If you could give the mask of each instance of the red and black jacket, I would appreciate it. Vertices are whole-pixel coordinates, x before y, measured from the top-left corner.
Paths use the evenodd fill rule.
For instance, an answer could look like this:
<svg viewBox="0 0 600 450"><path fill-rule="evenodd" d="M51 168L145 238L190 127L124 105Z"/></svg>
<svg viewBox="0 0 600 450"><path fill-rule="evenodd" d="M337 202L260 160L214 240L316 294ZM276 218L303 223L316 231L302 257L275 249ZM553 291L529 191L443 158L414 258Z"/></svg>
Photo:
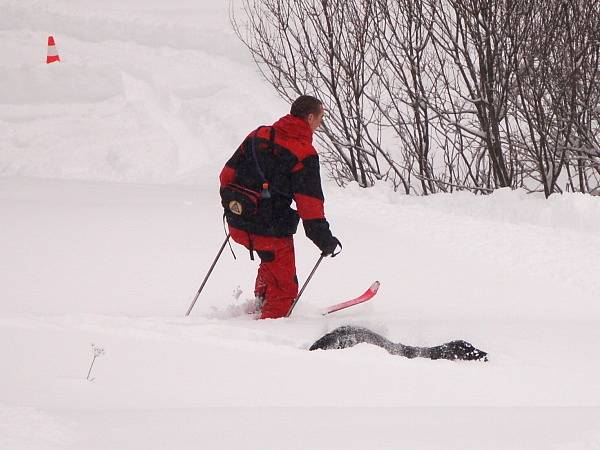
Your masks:
<svg viewBox="0 0 600 450"><path fill-rule="evenodd" d="M225 215L230 226L258 235L280 237L290 236L296 232L299 219L303 220L306 235L320 248L330 242L332 235L324 215L324 198L321 185L318 155L312 144L313 132L304 120L291 115L286 115L270 126L261 127L249 134L226 164L220 175L221 190L232 184L260 193L266 178L271 196L268 207L259 207L260 213L250 218L233 214L225 207ZM292 199L296 202L297 211L291 208Z"/></svg>

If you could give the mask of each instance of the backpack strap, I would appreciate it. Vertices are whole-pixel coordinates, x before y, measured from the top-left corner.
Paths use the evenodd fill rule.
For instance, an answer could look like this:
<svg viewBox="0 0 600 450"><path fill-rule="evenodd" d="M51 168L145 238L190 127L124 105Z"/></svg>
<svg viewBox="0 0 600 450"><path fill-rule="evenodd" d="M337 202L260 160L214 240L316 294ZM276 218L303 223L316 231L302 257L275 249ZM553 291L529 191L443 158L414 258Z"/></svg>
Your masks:
<svg viewBox="0 0 600 450"><path fill-rule="evenodd" d="M261 178L262 183L268 183L268 182L260 165L256 153L256 141L257 135L260 129L264 128L266 126L261 126L256 129L252 138L251 145L251 150L257 172ZM274 139L275 134L274 127L271 127L269 146L269 149L272 150Z"/></svg>
<svg viewBox="0 0 600 450"><path fill-rule="evenodd" d="M277 193L285 197L292 198L292 196L288 193L283 192L273 186L271 186L260 166L256 153L256 141L257 135L260 129L267 127L265 126L261 126L256 129L252 138L251 145L251 150L257 172L261 178L262 184L261 198L271 198L270 189ZM269 145L268 149L272 152L274 147L275 134L275 129L272 125L270 128L269 141Z"/></svg>
<svg viewBox="0 0 600 450"><path fill-rule="evenodd" d="M229 233L227 229L226 228L226 214L224 211L223 216L223 225L226 236L229 236ZM232 254L235 260L237 259L230 241L229 238L227 241Z"/></svg>

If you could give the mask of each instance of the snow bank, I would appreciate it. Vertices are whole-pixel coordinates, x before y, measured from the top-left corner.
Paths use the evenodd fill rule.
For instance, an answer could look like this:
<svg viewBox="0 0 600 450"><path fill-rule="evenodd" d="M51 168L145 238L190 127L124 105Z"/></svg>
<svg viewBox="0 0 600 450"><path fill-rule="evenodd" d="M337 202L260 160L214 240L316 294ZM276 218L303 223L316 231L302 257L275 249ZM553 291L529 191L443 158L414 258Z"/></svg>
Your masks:
<svg viewBox="0 0 600 450"><path fill-rule="evenodd" d="M326 182L326 214L345 251L321 264L290 319L257 321L249 317L256 264L236 245L237 258L224 252L190 317L183 316L224 238L217 188L217 172L247 131L286 112L287 107L260 80L246 52L230 33L223 2L188 0L71 1L5 0L0 3L0 37L2 44L0 109L0 287L0 449L62 449L331 448L510 449L597 448L600 434L597 344L600 339L600 264L599 207L597 199L573 194L544 199L521 192L499 191L487 197L464 193L417 198L400 195L382 184L366 190L351 184L345 191ZM490 363L475 364L403 359L366 344L342 351L305 351L318 337L342 324L365 326L396 342L430 346L461 338L490 353ZM362 293L377 278L383 285L374 300L324 318L320 309ZM320 254L300 231L295 241L298 277L302 283ZM55 35L62 63L44 65L47 34ZM94 367L94 382L86 381L92 341L107 350Z"/></svg>
<svg viewBox="0 0 600 450"><path fill-rule="evenodd" d="M136 0L125 5L120 1L108 0L101 3L89 0L80 0L76 2L60 0L49 3L29 0L3 0L0 30L26 29L31 30L44 30L90 42L122 41L152 47L166 47L198 50L211 53L214 57L226 55L242 60L248 58L245 49L237 42L229 25L227 2L201 2L190 0L180 0L168 3L156 0L141 2ZM58 48L61 52L61 41Z"/></svg>
<svg viewBox="0 0 600 450"><path fill-rule="evenodd" d="M55 64L13 68L2 68L3 81L0 85L0 105L18 105L29 104L32 109L44 103L56 103L61 104L98 102L124 94L124 90L120 72L114 67L98 65L91 66L85 65Z"/></svg>
<svg viewBox="0 0 600 450"><path fill-rule="evenodd" d="M261 81L247 52L230 29L227 7L220 3L179 1L171 6L160 2L129 3L126 7L120 2L54 2L50 5L25 0L2 2L0 17L0 39L3 43L3 58L0 62L3 83L0 88L0 175L11 175L147 183L197 183L222 165L248 131L261 123L270 123L286 112L287 106ZM47 66L45 62L47 34L54 34L61 61Z"/></svg>
<svg viewBox="0 0 600 450"><path fill-rule="evenodd" d="M75 435L71 421L57 419L54 415L46 413L38 409L29 407L10 407L0 403L0 448L9 449L32 450L42 448L50 450L57 450L64 449L75 442Z"/></svg>
<svg viewBox="0 0 600 450"><path fill-rule="evenodd" d="M445 213L467 215L472 217L483 218L492 221L513 224L527 224L551 228L576 231L586 231L597 234L600 229L600 203L597 197L576 193L567 193L560 195L553 195L547 200L542 193L528 193L523 190L513 191L506 188L495 191L492 195L481 198L476 197L469 193L458 193L433 196L426 201ZM447 197L452 197L452 201L447 201Z"/></svg>
<svg viewBox="0 0 600 450"><path fill-rule="evenodd" d="M546 228L552 228L567 231L586 231L597 235L599 230L600 216L600 203L597 197L576 193L554 194L547 200L542 193L529 193L524 190L499 189L488 195L475 195L466 191L449 194L439 194L422 197L407 196L393 190L386 183L378 183L373 188L363 189L356 183L350 183L345 190L338 190L331 184L329 203L342 200L347 193L364 200L366 205L373 205L369 213L384 220L398 208L424 207L444 215L470 217L476 220L481 220L512 225L529 225ZM352 211L359 211L358 207Z"/></svg>

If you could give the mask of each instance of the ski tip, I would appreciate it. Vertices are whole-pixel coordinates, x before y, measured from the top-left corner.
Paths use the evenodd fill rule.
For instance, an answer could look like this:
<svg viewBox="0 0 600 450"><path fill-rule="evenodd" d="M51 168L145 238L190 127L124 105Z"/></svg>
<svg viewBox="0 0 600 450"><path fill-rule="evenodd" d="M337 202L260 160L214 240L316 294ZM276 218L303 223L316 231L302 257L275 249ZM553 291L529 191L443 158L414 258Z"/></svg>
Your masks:
<svg viewBox="0 0 600 450"><path fill-rule="evenodd" d="M371 285L370 290L374 292L377 292L380 286L380 282L378 281L376 281Z"/></svg>

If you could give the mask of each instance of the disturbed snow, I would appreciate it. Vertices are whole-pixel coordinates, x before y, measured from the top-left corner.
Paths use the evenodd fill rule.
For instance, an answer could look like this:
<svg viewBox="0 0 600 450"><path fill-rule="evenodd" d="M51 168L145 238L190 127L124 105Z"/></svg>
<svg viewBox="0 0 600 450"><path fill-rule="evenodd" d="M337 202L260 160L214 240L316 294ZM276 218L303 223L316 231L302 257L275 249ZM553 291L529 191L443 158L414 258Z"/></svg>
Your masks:
<svg viewBox="0 0 600 450"><path fill-rule="evenodd" d="M485 198L462 194L417 198L401 196L382 184L368 190L325 183L326 210L334 232L344 244L343 254L322 264L290 319L257 321L249 315L255 266L238 246L236 261L225 251L189 319L183 316L224 237L217 194L218 171L245 133L260 123L270 123L286 112L286 107L260 79L247 54L229 30L225 4L177 0L166 6L160 1L51 2L0 1L0 38L3 44L0 66L0 286L0 448L5 449L396 448L596 448L600 442L598 363L596 349L599 338L600 207L597 199L572 194L546 199L520 192L499 191ZM462 338L489 352L489 363L411 360L391 356L383 349L363 344L340 351L306 351L316 339L340 325L364 326L395 342L424 347ZM377 278L383 286L374 300L324 318L319 313L323 307L361 294ZM299 279L302 283L319 255L300 230L296 240ZM62 63L44 66L46 34L54 33ZM92 342L106 351L94 362L92 382L85 380L92 358Z"/></svg>

